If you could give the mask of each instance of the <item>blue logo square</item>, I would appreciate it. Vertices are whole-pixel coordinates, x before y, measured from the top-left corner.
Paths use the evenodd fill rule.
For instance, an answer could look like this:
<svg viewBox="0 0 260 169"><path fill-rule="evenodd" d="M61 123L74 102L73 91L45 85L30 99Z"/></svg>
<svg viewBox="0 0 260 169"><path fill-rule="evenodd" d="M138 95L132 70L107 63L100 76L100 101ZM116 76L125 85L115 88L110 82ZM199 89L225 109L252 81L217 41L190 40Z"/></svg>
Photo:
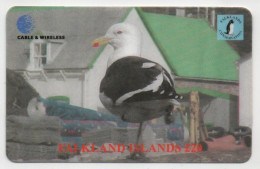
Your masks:
<svg viewBox="0 0 260 169"><path fill-rule="evenodd" d="M217 36L218 40L244 40L244 15L217 15Z"/></svg>

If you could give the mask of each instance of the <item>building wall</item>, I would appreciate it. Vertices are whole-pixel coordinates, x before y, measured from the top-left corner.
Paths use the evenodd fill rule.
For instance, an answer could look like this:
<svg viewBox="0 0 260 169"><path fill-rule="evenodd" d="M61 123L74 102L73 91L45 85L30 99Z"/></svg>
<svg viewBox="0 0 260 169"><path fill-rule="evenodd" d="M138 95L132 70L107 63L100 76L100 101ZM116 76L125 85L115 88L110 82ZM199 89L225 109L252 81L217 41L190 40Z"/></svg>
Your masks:
<svg viewBox="0 0 260 169"><path fill-rule="evenodd" d="M156 62L160 64L167 70L170 72L170 68L169 67L163 58L163 57L158 48L151 37L145 26L139 16L135 9L133 9L125 20L126 23L129 23L134 25L138 27L140 30L142 34L142 41L141 56L145 58Z"/></svg>
<svg viewBox="0 0 260 169"><path fill-rule="evenodd" d="M241 63L239 67L239 110L239 125L244 126L252 127L252 58L250 58Z"/></svg>
<svg viewBox="0 0 260 169"><path fill-rule="evenodd" d="M217 126L225 128L226 131L228 131L230 126L230 100L226 99L219 98L215 98L208 104L201 108L204 113L204 121L207 122L213 122L214 126Z"/></svg>
<svg viewBox="0 0 260 169"><path fill-rule="evenodd" d="M49 79L46 81L37 79L33 79L29 80L29 82L39 93L41 97L46 98L52 96L66 96L70 98L70 104L78 106L82 106L83 105L82 98L83 89L82 86L82 80L80 79L73 79L59 80L52 78L54 79Z"/></svg>
<svg viewBox="0 0 260 169"><path fill-rule="evenodd" d="M181 79L179 78L178 80L178 78L174 81L176 81L175 87L178 88L202 88L210 90L215 91L222 93L224 93L237 96L239 95L239 87L237 83L218 82L214 82L214 80L210 81L201 81L197 80L191 81L185 80L185 78Z"/></svg>

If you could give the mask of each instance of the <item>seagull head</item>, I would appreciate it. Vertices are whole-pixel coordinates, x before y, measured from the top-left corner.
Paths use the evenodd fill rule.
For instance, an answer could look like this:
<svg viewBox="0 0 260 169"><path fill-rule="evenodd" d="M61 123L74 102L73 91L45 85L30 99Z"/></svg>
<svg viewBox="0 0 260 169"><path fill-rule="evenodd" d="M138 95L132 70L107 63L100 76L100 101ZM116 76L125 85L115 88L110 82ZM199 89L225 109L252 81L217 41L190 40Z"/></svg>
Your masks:
<svg viewBox="0 0 260 169"><path fill-rule="evenodd" d="M108 44L112 46L114 50L114 53L109 60L108 66L109 65L113 62L123 57L130 56L140 56L141 42L141 35L140 31L136 26L126 23L118 23L113 25L109 28L104 36L93 40L92 45L94 47L98 47L102 45Z"/></svg>
<svg viewBox="0 0 260 169"><path fill-rule="evenodd" d="M139 29L133 25L126 23L118 23L111 26L106 33L105 36L93 40L92 45L93 47L97 47L101 45L109 44L115 49L117 49L131 44L140 45L141 38L141 34Z"/></svg>

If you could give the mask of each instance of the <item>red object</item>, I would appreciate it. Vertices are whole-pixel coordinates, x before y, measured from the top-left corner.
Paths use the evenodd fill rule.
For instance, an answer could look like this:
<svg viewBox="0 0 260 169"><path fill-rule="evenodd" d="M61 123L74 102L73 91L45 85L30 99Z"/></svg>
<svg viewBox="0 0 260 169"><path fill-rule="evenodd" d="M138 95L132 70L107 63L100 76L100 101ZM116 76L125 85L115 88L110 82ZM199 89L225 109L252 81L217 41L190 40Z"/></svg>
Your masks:
<svg viewBox="0 0 260 169"><path fill-rule="evenodd" d="M91 45L94 47L99 47L99 43L95 43Z"/></svg>
<svg viewBox="0 0 260 169"><path fill-rule="evenodd" d="M235 144L236 142L236 141L233 135L228 135L218 138L213 138L214 141L219 142L231 143Z"/></svg>
<svg viewBox="0 0 260 169"><path fill-rule="evenodd" d="M230 135L227 135L217 139L211 138L211 140L204 141L200 143L202 146L203 151L223 150L232 150L239 149L247 147L245 144L245 143L244 139L241 139L241 143L240 144L236 144L236 140L235 140L234 136Z"/></svg>

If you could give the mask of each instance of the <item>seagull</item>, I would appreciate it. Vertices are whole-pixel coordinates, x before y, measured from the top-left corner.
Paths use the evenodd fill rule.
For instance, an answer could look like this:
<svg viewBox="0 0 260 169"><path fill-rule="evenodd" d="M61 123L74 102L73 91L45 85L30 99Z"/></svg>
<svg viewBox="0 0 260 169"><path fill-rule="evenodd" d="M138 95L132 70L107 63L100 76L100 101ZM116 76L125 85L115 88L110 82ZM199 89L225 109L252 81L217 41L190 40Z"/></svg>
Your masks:
<svg viewBox="0 0 260 169"><path fill-rule="evenodd" d="M102 103L110 112L123 120L123 121L135 123L140 123L137 135L136 144L137 146L142 132L142 126L144 121L150 120L164 115L171 114L174 104L179 104L178 100L184 99L181 95L177 94L174 88L174 84L173 79L169 73L159 64L153 61L146 59L141 56L141 33L139 29L133 25L126 23L118 23L111 26L106 33L105 36L93 40L92 45L94 47L98 47L102 45L108 44L112 46L115 52L108 58L107 69L104 77L101 82L100 87L99 97ZM131 153L131 158L136 158L139 153Z"/></svg>

